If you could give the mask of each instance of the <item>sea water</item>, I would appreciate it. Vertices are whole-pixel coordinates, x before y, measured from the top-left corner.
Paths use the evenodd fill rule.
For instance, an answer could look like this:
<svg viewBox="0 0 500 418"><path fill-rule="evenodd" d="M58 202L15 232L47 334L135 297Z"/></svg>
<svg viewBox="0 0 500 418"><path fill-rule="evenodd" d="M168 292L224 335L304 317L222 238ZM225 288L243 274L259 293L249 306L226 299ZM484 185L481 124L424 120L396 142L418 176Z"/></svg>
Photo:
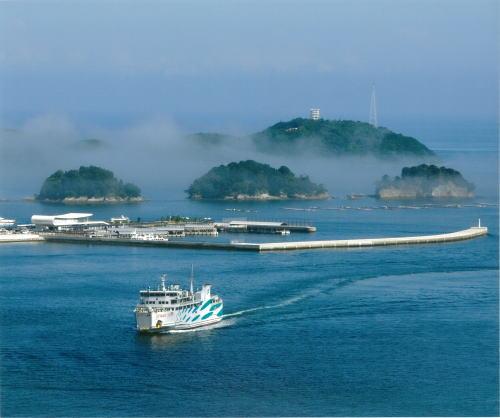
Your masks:
<svg viewBox="0 0 500 418"><path fill-rule="evenodd" d="M0 249L2 415L121 415L498 415L498 208L490 198L488 207L477 199L459 208L453 203L431 206L394 202L385 210L372 198L350 201L244 203L237 204L178 201L152 201L136 206L92 207L96 219L124 213L133 217L158 217L173 213L198 214L220 219L228 215L227 208L235 208L256 218L290 218L289 206L318 226L317 234L296 234L278 239L304 239L411 235L456 231L477 222L478 217L490 230L488 237L441 245L259 253L48 243L3 244ZM139 290L156 284L160 274L167 273L169 279L187 286L191 263L195 266L196 283L209 282L224 300L227 317L216 326L191 332L149 336L136 334L134 312ZM47 210L57 213L68 209L63 207L45 208L32 203L2 202L3 214L25 216ZM246 235L246 241L277 239L268 235Z"/></svg>
<svg viewBox="0 0 500 418"><path fill-rule="evenodd" d="M107 416L334 415L442 415L498 416L498 196L480 193L475 200L430 202L381 202L371 198L309 202L191 202L184 199L151 200L139 205L68 207L16 201L0 202L0 215L27 223L33 213L92 212L97 220L123 215L144 220L179 214L193 217L309 220L319 228L315 234L267 235L220 235L217 240L261 241L400 236L452 232L478 223L489 227L488 236L468 241L429 245L257 253L142 247L45 243L2 244L0 248L1 376L1 413L5 416ZM187 287L192 263L198 285L208 281L224 300L226 316L218 325L195 331L157 335L141 335L136 332L134 312L139 290L156 284L162 272L172 281ZM487 181L497 183L496 151L481 168Z"/></svg>

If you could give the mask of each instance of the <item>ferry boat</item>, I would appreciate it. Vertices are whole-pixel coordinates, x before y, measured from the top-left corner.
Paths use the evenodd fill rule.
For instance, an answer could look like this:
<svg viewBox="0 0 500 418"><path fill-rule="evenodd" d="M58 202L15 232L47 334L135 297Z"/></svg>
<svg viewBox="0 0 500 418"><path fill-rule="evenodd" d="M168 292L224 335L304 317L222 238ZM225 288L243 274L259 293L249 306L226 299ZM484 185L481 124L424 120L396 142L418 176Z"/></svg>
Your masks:
<svg viewBox="0 0 500 418"><path fill-rule="evenodd" d="M204 326L216 323L222 320L223 314L223 300L217 295L211 295L211 284L204 284L200 290L194 291L193 286L193 276L191 276L191 283L190 290L184 290L177 284L165 285L166 275L162 275L159 285L156 290L140 290L140 300L135 309L137 328L138 332L161 332L175 330L185 330Z"/></svg>
<svg viewBox="0 0 500 418"><path fill-rule="evenodd" d="M0 227L9 227L14 226L15 222L15 220L13 219L8 219L1 217L0 218Z"/></svg>

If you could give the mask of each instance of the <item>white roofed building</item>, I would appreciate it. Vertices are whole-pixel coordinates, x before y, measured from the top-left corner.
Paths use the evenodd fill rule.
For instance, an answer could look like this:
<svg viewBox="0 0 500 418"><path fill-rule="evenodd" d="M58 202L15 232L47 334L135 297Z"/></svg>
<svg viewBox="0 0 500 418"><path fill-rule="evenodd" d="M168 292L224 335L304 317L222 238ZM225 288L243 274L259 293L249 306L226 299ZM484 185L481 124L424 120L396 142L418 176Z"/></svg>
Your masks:
<svg viewBox="0 0 500 418"><path fill-rule="evenodd" d="M60 229L66 229L86 227L96 227L108 225L108 223L101 221L91 221L90 218L94 215L91 213L66 213L68 214L54 215L33 215L31 218L31 223L35 225L35 227L45 227L51 229L55 228Z"/></svg>

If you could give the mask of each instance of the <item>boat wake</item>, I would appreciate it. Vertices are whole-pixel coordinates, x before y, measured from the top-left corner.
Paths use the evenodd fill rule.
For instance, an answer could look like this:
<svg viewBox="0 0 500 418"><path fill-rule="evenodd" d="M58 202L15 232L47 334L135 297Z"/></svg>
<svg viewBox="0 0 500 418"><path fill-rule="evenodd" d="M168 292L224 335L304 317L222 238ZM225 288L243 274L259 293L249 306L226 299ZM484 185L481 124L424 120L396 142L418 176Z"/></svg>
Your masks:
<svg viewBox="0 0 500 418"><path fill-rule="evenodd" d="M323 290L317 289L313 292L310 292L297 296L289 298L279 303L269 305L265 305L247 309L223 315L223 319L227 318L236 317L249 313L262 310L273 309L284 307L290 305L319 293Z"/></svg>
<svg viewBox="0 0 500 418"><path fill-rule="evenodd" d="M225 320L225 315L223 320L214 324L190 329L180 330L171 330L164 333L167 334L177 334L188 333L206 331L214 329L222 328L234 325L234 323L237 321L233 320Z"/></svg>

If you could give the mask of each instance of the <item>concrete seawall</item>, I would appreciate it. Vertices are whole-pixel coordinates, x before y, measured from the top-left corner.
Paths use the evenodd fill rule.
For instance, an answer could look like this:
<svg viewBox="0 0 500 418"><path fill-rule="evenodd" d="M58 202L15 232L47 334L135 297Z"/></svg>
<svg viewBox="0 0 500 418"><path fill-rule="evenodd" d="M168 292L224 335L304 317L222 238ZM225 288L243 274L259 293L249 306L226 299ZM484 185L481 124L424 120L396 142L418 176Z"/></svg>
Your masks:
<svg viewBox="0 0 500 418"><path fill-rule="evenodd" d="M47 242L56 242L82 244L97 244L114 245L144 247L158 247L177 248L200 249L238 250L255 251L259 250L255 248L237 248L231 243L206 242L188 241L178 241L174 240L168 241L150 241L144 240L116 238L90 237L68 234L59 233L55 234L44 234L44 237Z"/></svg>
<svg viewBox="0 0 500 418"><path fill-rule="evenodd" d="M89 237L67 234L44 234L45 240L49 242L61 242L76 243L139 246L147 246L177 248L252 251L256 252L329 248L353 248L379 246L427 244L451 242L471 239L488 234L488 227L472 227L465 230L450 233L433 235L404 237L359 239L337 240L305 241L274 242L264 243L234 243L206 242L182 241L143 241L127 239Z"/></svg>
<svg viewBox="0 0 500 418"><path fill-rule="evenodd" d="M0 234L0 243L24 242L42 241L44 241L44 238L37 234L27 234L17 233L13 233L11 234Z"/></svg>
<svg viewBox="0 0 500 418"><path fill-rule="evenodd" d="M471 239L482 236L487 235L488 231L488 227L472 227L465 230L449 233L433 235L404 237L386 238L357 239L339 240L306 241L296 242L284 242L253 244L238 244L241 245L258 245L258 251L296 250L303 249L334 248L353 248L379 246L404 245L425 244L451 242Z"/></svg>

